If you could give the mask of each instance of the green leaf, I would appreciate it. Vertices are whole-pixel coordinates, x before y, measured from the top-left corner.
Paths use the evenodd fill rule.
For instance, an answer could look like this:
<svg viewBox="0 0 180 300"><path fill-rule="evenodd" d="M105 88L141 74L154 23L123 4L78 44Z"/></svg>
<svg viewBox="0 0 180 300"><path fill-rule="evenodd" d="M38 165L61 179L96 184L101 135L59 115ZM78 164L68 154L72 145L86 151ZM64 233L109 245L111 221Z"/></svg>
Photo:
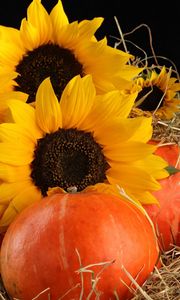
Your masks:
<svg viewBox="0 0 180 300"><path fill-rule="evenodd" d="M176 173L180 172L180 169L178 169L173 166L167 166L165 169L168 171L169 175L172 175Z"/></svg>

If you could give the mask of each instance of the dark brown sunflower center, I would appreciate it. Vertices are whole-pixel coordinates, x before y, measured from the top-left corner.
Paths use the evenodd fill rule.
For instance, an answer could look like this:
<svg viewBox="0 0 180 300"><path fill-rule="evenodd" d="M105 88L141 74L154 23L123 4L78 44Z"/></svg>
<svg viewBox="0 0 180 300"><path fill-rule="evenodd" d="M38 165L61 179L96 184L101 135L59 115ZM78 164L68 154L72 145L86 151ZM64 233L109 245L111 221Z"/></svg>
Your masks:
<svg viewBox="0 0 180 300"><path fill-rule="evenodd" d="M19 63L16 67L16 70L19 74L16 79L18 86L14 87L15 90L23 92L29 95L27 102L30 103L35 101L35 97L37 89L39 85L45 78L50 77L56 95L59 99L62 92L68 82L75 76L79 74L83 77L83 66L78 62L73 53L69 50L53 44L46 44L48 45L43 45L33 50L26 53L26 54Z"/></svg>
<svg viewBox="0 0 180 300"><path fill-rule="evenodd" d="M163 96L164 94L162 90L156 86L155 85L151 87L146 87L142 89L142 90L138 95L135 102L136 102L143 98L144 99L140 105L136 106L144 111L149 111L153 112L157 107L162 107L163 105Z"/></svg>
<svg viewBox="0 0 180 300"><path fill-rule="evenodd" d="M106 171L109 167L104 155L103 155L101 146L97 144L93 137L90 133L73 129L60 129L54 133L46 134L43 138L38 140L37 146L34 153L34 160L32 161L31 168L32 169L31 176L35 184L41 191L44 196L49 188L52 187L60 187L67 191L67 189L73 186L76 186L79 192L88 186L105 181L106 177Z"/></svg>

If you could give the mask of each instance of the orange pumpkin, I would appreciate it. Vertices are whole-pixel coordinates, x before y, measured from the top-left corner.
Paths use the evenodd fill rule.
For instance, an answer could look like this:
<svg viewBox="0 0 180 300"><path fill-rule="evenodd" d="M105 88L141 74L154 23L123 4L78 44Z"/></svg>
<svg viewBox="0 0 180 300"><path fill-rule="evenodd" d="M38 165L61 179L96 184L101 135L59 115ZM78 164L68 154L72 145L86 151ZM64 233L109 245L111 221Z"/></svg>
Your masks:
<svg viewBox="0 0 180 300"><path fill-rule="evenodd" d="M180 173L175 173L177 174L172 175L167 178L160 181L161 189L152 194L159 200L160 206L155 205L151 204L149 205L144 205L144 207L154 224L158 239L161 252L162 251L167 251L173 248L174 245L180 246Z"/></svg>
<svg viewBox="0 0 180 300"><path fill-rule="evenodd" d="M141 210L131 203L112 195L96 193L86 193L64 194L57 193L52 195L24 210L9 227L2 244L1 255L1 266L3 282L10 296L22 300L29 300L41 293L37 300L47 300L49 292L51 300L63 299L86 299L92 291L91 299L96 299L97 293L101 291L101 300L115 299L115 291L120 299L130 299L132 295L127 286L132 285L128 273L141 285L146 280L153 269L159 254L156 238L151 224ZM81 273L77 272L81 267ZM93 292L93 284L95 284L95 288Z"/></svg>
<svg viewBox="0 0 180 300"><path fill-rule="evenodd" d="M158 239L161 251L167 251L173 248L174 244L180 246L180 173L176 173L164 179L159 181L161 185L161 189L152 193L158 200L161 206L153 205L144 205L144 207L154 224ZM176 168L180 168L180 161L178 161L179 154L180 148L176 143L171 145L165 145L157 148L155 153L160 156L168 162L170 166L176 166Z"/></svg>

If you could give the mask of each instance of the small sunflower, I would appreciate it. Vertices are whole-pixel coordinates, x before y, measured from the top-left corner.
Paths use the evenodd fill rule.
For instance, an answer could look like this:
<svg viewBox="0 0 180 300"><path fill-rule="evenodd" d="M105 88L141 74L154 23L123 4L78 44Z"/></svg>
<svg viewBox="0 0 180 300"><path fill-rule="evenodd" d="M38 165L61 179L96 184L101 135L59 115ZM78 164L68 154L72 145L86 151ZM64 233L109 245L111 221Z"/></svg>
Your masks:
<svg viewBox="0 0 180 300"><path fill-rule="evenodd" d="M164 120L169 120L174 117L176 112L180 111L180 98L178 94L180 90L180 83L176 77L171 76L171 71L166 70L164 65L159 73L155 70L147 71L147 74L143 75L138 78L134 80L136 90L136 87L138 91L138 95L135 101L135 103L131 113L131 116L143 115L148 117L153 115L159 119Z"/></svg>
<svg viewBox="0 0 180 300"><path fill-rule="evenodd" d="M142 203L157 202L150 192L159 189L160 185L156 179L162 178L168 175L165 169L167 163L153 153L157 147L145 143L150 139L152 132L151 118L127 118L123 116L129 113L130 105L119 97L119 91L112 91L102 95L96 95L91 74L81 78L78 74L66 85L59 102L49 78L46 78L38 88L36 96L36 103L34 107L18 100L10 100L8 104L13 122L0 124L0 176L1 183L0 188L0 201L2 217L0 223L1 228L9 225L18 213L33 202L40 200L47 195L49 190L58 187L67 192L71 187L76 187L78 192L88 189L94 189L99 191L120 193L116 189L117 185L125 190L127 194Z"/></svg>
<svg viewBox="0 0 180 300"><path fill-rule="evenodd" d="M49 15L39 0L33 0L27 10L27 18L23 19L19 30L3 26L0 26L0 84L1 88L0 95L0 114L2 119L4 114L7 99L11 97L25 101L28 103L34 102L37 89L39 85L45 78L50 77L55 93L59 99L64 88L69 81L71 79L78 74L82 76L91 74L98 93L102 93L115 89L130 89L132 79L143 69L127 64L133 56L117 49L108 46L105 38L99 41L95 37L95 33L103 21L103 18L99 17L89 20L84 20L78 23L76 20L70 24L64 10L61 1L59 0Z"/></svg>

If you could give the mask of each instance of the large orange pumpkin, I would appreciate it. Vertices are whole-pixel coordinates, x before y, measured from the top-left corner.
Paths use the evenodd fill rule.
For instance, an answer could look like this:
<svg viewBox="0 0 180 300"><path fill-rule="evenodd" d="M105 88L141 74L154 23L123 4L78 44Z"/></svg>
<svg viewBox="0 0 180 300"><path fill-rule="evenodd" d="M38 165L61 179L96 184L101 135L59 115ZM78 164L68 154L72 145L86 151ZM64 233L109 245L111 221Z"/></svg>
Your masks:
<svg viewBox="0 0 180 300"><path fill-rule="evenodd" d="M149 204L151 205L144 205L144 207L154 224L158 239L160 248L163 251L167 251L173 248L174 244L180 246L180 173L176 173L164 179L159 181L161 185L161 189L152 194L159 200L160 206ZM178 160L180 151L179 145L175 144L171 144L158 147L155 153L160 156L168 162L170 166L176 166L176 168L180 168L180 160ZM151 143L157 143L152 141L151 141Z"/></svg>
<svg viewBox="0 0 180 300"><path fill-rule="evenodd" d="M127 286L131 285L129 274L141 285L146 280L153 269L159 254L156 238L152 226L145 215L133 204L115 196L95 193L57 194L52 195L24 210L9 227L2 244L1 255L1 264L2 278L9 295L20 300L30 300L44 290L37 300L47 300L49 292L51 300L63 299L86 299L92 293L91 299L96 299L97 293L101 291L101 299L116 299L115 292L120 299L130 299L132 295ZM78 270L86 267L79 275ZM93 292L93 286L96 282L95 288Z"/></svg>

